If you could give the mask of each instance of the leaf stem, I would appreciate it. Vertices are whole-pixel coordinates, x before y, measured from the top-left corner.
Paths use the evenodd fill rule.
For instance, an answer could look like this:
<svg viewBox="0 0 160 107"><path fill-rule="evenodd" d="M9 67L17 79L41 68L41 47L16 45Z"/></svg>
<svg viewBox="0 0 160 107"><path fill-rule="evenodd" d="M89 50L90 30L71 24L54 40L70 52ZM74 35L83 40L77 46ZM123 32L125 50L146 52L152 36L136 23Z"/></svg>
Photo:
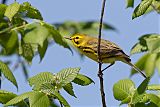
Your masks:
<svg viewBox="0 0 160 107"><path fill-rule="evenodd" d="M98 45L97 49L98 51L98 62L99 66L98 75L100 82L100 90L102 103L103 107L108 107L106 106L105 95L104 90L103 77L102 64L100 54L100 48L101 38L101 34L103 22L103 18L104 14L105 4L106 0L103 0L101 13L99 25L99 30L98 41Z"/></svg>

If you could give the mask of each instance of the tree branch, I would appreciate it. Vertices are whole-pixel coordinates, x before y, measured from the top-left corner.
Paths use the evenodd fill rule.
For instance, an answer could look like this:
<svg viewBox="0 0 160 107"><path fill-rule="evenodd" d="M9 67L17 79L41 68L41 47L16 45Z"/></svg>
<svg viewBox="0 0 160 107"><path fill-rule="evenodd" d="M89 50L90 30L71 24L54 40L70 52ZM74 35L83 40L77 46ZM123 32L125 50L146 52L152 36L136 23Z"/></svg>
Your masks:
<svg viewBox="0 0 160 107"><path fill-rule="evenodd" d="M103 22L103 18L104 14L105 4L106 0L103 0L101 13L99 27L98 43L98 48L97 46L98 54L98 62L99 66L98 75L100 82L100 90L102 102L103 107L108 107L106 106L105 95L104 91L103 76L102 65L100 53L100 48L101 38L101 34Z"/></svg>

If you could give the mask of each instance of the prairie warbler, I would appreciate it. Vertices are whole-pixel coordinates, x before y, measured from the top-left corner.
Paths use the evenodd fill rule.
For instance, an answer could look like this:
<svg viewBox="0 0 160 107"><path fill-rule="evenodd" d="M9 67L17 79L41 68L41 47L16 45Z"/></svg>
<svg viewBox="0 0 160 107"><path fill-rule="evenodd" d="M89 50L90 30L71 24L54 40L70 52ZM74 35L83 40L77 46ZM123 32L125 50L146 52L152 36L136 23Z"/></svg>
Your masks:
<svg viewBox="0 0 160 107"><path fill-rule="evenodd" d="M120 47L114 43L107 40L101 39L100 50L100 62L103 63L110 63L110 65L104 69L103 70L107 69L108 68L114 64L116 60L117 61L121 61L129 65L141 74L142 74L142 76L146 78L146 75L138 68L133 64L132 65L131 60L128 55L126 55ZM83 34L75 34L70 37L64 37L67 39L71 40L74 46L83 54L95 61L98 62L97 45L98 47L98 38L90 36Z"/></svg>

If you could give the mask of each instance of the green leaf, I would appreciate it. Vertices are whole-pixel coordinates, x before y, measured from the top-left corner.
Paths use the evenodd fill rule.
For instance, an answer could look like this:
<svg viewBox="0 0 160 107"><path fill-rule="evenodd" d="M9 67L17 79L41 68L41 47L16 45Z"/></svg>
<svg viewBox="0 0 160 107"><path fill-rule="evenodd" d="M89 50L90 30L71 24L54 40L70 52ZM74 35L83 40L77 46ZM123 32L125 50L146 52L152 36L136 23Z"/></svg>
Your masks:
<svg viewBox="0 0 160 107"><path fill-rule="evenodd" d="M139 68L140 70L144 70L145 64L145 63L147 59L150 55L151 54L146 54L142 56L135 64L135 66ZM139 73L137 71L132 68L131 71L130 77L131 76L135 74L135 73Z"/></svg>
<svg viewBox="0 0 160 107"><path fill-rule="evenodd" d="M62 95L55 91L54 95L55 95L60 102L65 106L63 107L70 107L70 106L63 96Z"/></svg>
<svg viewBox="0 0 160 107"><path fill-rule="evenodd" d="M46 40L49 35L48 29L43 26L39 23L37 22L38 23L34 23L27 26L25 28L23 40L25 43L34 44L41 45L39 46L43 47L43 44L45 40Z"/></svg>
<svg viewBox="0 0 160 107"><path fill-rule="evenodd" d="M51 74L53 73L47 72L43 72L38 74L37 75L32 77L28 79L30 87L31 86L33 86L33 90L37 90L40 91L41 89L41 85L45 83L55 83L56 82L56 78L55 75Z"/></svg>
<svg viewBox="0 0 160 107"><path fill-rule="evenodd" d="M132 19L136 18L144 14L149 7L152 3L153 0L145 0L141 1L141 2L135 9L132 15Z"/></svg>
<svg viewBox="0 0 160 107"><path fill-rule="evenodd" d="M14 52L15 52L18 47L18 35L15 31L11 31L13 32L7 33L0 35L0 42L3 47L5 51L4 50L5 54L7 54L8 55L13 53Z"/></svg>
<svg viewBox="0 0 160 107"><path fill-rule="evenodd" d="M41 89L43 90L40 90L48 95L52 96L54 99L56 97L64 106L65 107L70 107L70 106L67 101L62 97L64 96L60 96L62 95L56 90L55 91L55 87L51 84L49 83L45 83L41 85Z"/></svg>
<svg viewBox="0 0 160 107"><path fill-rule="evenodd" d="M9 92L5 90L0 90L0 103L4 104L8 102L10 100L17 96L17 95L11 92Z"/></svg>
<svg viewBox="0 0 160 107"><path fill-rule="evenodd" d="M158 70L159 76L160 74L160 55L157 55L157 58L155 64L156 62L156 67Z"/></svg>
<svg viewBox="0 0 160 107"><path fill-rule="evenodd" d="M13 17L17 14L20 8L20 4L19 4L16 2L15 2L11 4L7 7L4 15L9 18L10 22L11 21Z"/></svg>
<svg viewBox="0 0 160 107"><path fill-rule="evenodd" d="M76 75L78 76L72 81L75 83L79 85L84 86L88 85L92 83L94 83L94 81L90 78L84 75L80 74Z"/></svg>
<svg viewBox="0 0 160 107"><path fill-rule="evenodd" d="M0 72L2 72L5 77L6 78L16 86L18 90L18 86L15 78L13 74L7 65L1 61L0 62Z"/></svg>
<svg viewBox="0 0 160 107"><path fill-rule="evenodd" d="M66 92L72 96L76 97L74 93L72 84L70 83L68 83L68 84L63 87L63 88Z"/></svg>
<svg viewBox="0 0 160 107"><path fill-rule="evenodd" d="M43 16L42 18L40 11L39 13L39 10L32 6L31 5L29 2L24 2L21 6L21 10L20 11L26 14L24 16L29 18L36 19L43 20Z"/></svg>
<svg viewBox="0 0 160 107"><path fill-rule="evenodd" d="M157 59L157 54L150 54L146 60L145 65L144 64L145 68L144 69L147 76L148 77L149 77L153 76L155 67L156 57Z"/></svg>
<svg viewBox="0 0 160 107"><path fill-rule="evenodd" d="M131 96L128 96L128 97L121 101L120 105L124 104L128 104L131 100Z"/></svg>
<svg viewBox="0 0 160 107"><path fill-rule="evenodd" d="M147 90L151 90L156 91L160 90L160 85L158 84L151 84L153 85L148 85L147 88Z"/></svg>
<svg viewBox="0 0 160 107"><path fill-rule="evenodd" d="M158 95L152 94L147 94L147 95L151 102L152 102L158 106L159 107L160 107L160 103L159 100L160 102L160 97L156 96Z"/></svg>
<svg viewBox="0 0 160 107"><path fill-rule="evenodd" d="M147 98L146 96L146 93L139 94L137 90L136 90L132 98L132 102L130 103L134 104L141 103L142 102L144 103L149 100Z"/></svg>
<svg viewBox="0 0 160 107"><path fill-rule="evenodd" d="M67 48L72 52L69 46L65 40L64 41L64 37L63 39L62 36L52 25L42 22L41 22L43 26L47 28L48 30L48 31L56 43L64 47L65 48Z"/></svg>
<svg viewBox="0 0 160 107"><path fill-rule="evenodd" d="M8 6L4 4L0 4L0 19L4 17L4 14L7 7Z"/></svg>
<svg viewBox="0 0 160 107"><path fill-rule="evenodd" d="M39 46L38 47L38 51L40 56L40 60L41 62L44 57L48 46L48 41L46 39L43 44L43 47Z"/></svg>
<svg viewBox="0 0 160 107"><path fill-rule="evenodd" d="M150 78L146 78L138 87L137 90L138 94L143 94L145 92L150 81Z"/></svg>
<svg viewBox="0 0 160 107"><path fill-rule="evenodd" d="M131 55L138 53L147 51L147 46L140 42L138 43L136 43L132 48L130 52L130 56Z"/></svg>
<svg viewBox="0 0 160 107"><path fill-rule="evenodd" d="M134 7L134 0L126 0L127 7L126 5L127 9L129 7Z"/></svg>
<svg viewBox="0 0 160 107"><path fill-rule="evenodd" d="M34 54L31 44L27 43L23 43L23 41L21 45L22 49L22 56L30 63L31 63L34 56Z"/></svg>
<svg viewBox="0 0 160 107"><path fill-rule="evenodd" d="M133 92L133 91L135 88L135 86L133 82L129 79L122 79L124 80L119 80L118 82L114 84L113 89L113 93L116 100L120 100L121 101L125 99L130 96Z"/></svg>
<svg viewBox="0 0 160 107"><path fill-rule="evenodd" d="M15 97L9 101L4 105L8 106L11 105L15 105L23 101L28 98L30 98L28 97L32 95L32 92L27 92L25 93L20 95L16 97Z"/></svg>
<svg viewBox="0 0 160 107"><path fill-rule="evenodd" d="M63 86L64 86L71 82L75 79L79 72L80 68L79 67L77 68L67 68L62 70L56 74L56 76L58 80L62 87Z"/></svg>
<svg viewBox="0 0 160 107"><path fill-rule="evenodd" d="M31 96L29 96L29 101L30 107L49 107L50 106L50 102L48 96L44 93L33 91Z"/></svg>
<svg viewBox="0 0 160 107"><path fill-rule="evenodd" d="M151 5L154 10L159 14L160 14L160 1L156 0L153 0L152 5Z"/></svg>

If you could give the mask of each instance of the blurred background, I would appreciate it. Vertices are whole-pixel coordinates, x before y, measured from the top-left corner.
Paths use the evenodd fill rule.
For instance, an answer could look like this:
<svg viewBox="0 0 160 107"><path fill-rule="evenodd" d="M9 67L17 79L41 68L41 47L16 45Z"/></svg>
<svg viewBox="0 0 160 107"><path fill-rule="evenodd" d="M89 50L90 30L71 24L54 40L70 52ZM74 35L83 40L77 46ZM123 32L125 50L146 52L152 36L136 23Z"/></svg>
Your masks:
<svg viewBox="0 0 160 107"><path fill-rule="evenodd" d="M80 73L87 75L95 81L95 84L92 84L86 87L82 87L74 84L74 89L77 99L67 94L66 92L62 91L62 94L67 100L72 107L100 107L101 103L100 91L99 86L99 80L97 76L98 68L98 64L90 59L86 58L82 58L74 51L73 55L69 50L62 47L56 44L52 44L48 49L44 58L40 64L39 57L34 57L32 64L28 69L29 73L29 78L41 72L49 71L50 72L55 73L59 71L64 68L73 67L81 67ZM144 16L132 20L132 15L133 9L131 8L126 9L125 0L107 0L104 18L104 22L112 26L116 29L115 31L111 30L107 30L103 31L103 35L102 38L112 41L119 45L123 49L125 53L130 54L130 50L135 43L137 42L139 37L144 34L155 33L160 33L160 16L157 15L157 13L153 12ZM52 23L52 24L57 23L62 23L66 21L73 21L77 22L82 21L80 22L87 21L99 21L100 17L101 5L101 1L95 0L42 0L27 0L29 2L35 7L40 10L45 22ZM120 62L116 62L116 64L110 68L104 71L104 81L107 105L110 107L119 106L119 101L115 100L112 92L112 88L114 83L121 79L129 78L130 72L131 67ZM14 73L15 76L19 85L18 93L14 86L9 82L5 79L2 83L2 89L6 89L6 90L20 94L31 90L31 89L25 78L23 73L19 67ZM135 82L137 86L142 82L144 78L139 74L137 74L130 78ZM158 74L156 71L153 78L152 77L151 83L159 83ZM131 58L133 63L137 61L142 54L138 54L131 56ZM13 0L5 2L8 4L15 2ZM23 3L25 0L15 0L20 3ZM135 0L135 6L137 6L139 2ZM17 59L13 55L12 59L16 61ZM104 67L108 65L103 65Z"/></svg>

